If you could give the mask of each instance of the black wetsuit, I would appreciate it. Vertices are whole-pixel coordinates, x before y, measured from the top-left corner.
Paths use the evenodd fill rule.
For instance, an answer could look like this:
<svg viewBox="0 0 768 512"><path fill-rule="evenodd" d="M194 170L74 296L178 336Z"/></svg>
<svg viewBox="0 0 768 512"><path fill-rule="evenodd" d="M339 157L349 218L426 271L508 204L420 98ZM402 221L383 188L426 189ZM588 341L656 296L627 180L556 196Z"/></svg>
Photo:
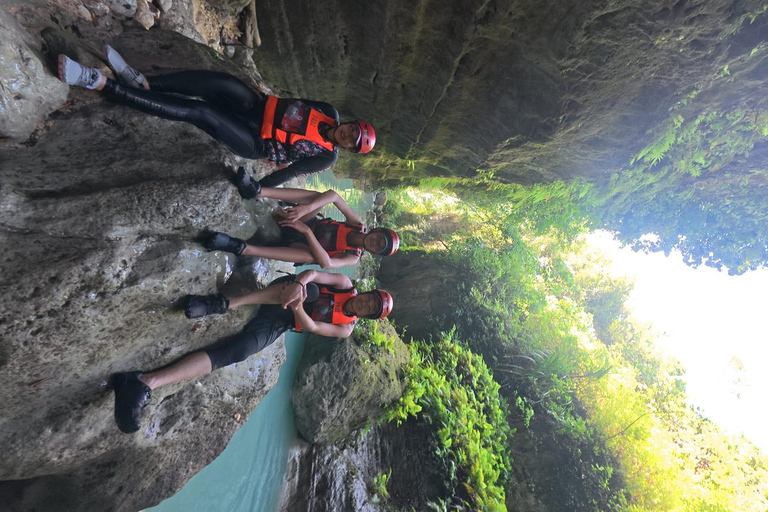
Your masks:
<svg viewBox="0 0 768 512"><path fill-rule="evenodd" d="M261 127L266 100L237 78L226 73L193 70L146 78L151 90L126 87L108 79L103 91L114 99L127 106L170 120L190 122L229 147L233 153L248 159L269 158L281 162L294 161L287 167L271 174L260 181L262 186L274 187L298 176L318 173L331 167L338 159L338 148L330 151L315 144L313 154L305 154L287 145L282 152L276 150L272 141L266 142L261 137ZM301 99L303 103L338 121L338 112L330 104ZM196 99L182 97L177 95L200 98Z"/></svg>

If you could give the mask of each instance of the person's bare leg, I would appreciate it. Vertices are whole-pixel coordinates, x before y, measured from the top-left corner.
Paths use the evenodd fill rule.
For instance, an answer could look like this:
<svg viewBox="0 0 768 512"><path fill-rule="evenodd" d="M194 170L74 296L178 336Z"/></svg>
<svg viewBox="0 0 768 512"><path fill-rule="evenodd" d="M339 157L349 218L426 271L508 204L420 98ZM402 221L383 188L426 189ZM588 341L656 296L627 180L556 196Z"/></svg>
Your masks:
<svg viewBox="0 0 768 512"><path fill-rule="evenodd" d="M254 256L288 262L299 263L314 263L315 259L309 249L304 249L289 247L268 247L262 246L246 245L246 248L243 250L242 255Z"/></svg>
<svg viewBox="0 0 768 512"><path fill-rule="evenodd" d="M148 373L143 374L138 378L151 389L209 374L212 370L211 360L206 352L202 351L188 355L178 362L166 368Z"/></svg>
<svg viewBox="0 0 768 512"><path fill-rule="evenodd" d="M308 204L319 196L321 194L315 191L302 189L288 188L262 187L260 197L276 199L298 204Z"/></svg>
<svg viewBox="0 0 768 512"><path fill-rule="evenodd" d="M228 298L229 302L229 310L244 305L273 304L280 304L282 292L287 283L278 283L263 289L255 291L246 295L236 297Z"/></svg>
<svg viewBox="0 0 768 512"><path fill-rule="evenodd" d="M93 89L96 90L102 90L106 84L107 80L107 77L103 75L102 75L98 85Z"/></svg>

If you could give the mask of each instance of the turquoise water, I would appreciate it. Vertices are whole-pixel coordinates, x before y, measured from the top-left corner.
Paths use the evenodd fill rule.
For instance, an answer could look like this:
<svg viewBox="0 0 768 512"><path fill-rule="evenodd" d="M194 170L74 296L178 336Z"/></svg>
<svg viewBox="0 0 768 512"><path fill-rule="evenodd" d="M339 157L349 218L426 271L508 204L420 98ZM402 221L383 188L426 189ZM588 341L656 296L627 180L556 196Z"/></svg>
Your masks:
<svg viewBox="0 0 768 512"><path fill-rule="evenodd" d="M277 507L285 471L289 446L296 436L296 432L290 400L290 392L294 374L303 350L305 336L288 332L285 337L287 360L280 369L279 380L254 411L245 424L233 437L228 446L214 461L191 479L179 493L148 510L154 512L201 512L224 511L273 512Z"/></svg>
<svg viewBox="0 0 768 512"><path fill-rule="evenodd" d="M297 436L290 400L290 393L294 375L303 351L305 336L288 331L285 336L287 358L280 370L279 380L257 407L244 425L233 437L226 449L215 460L196 475L175 495L147 512L273 512L277 508L286 468L289 447ZM371 206L371 196L354 189L352 180L335 180L331 177L312 177L307 188L323 191L334 187L357 212L364 212ZM337 209L325 208L324 215L340 220ZM356 277L356 269L352 267L339 270L350 277Z"/></svg>

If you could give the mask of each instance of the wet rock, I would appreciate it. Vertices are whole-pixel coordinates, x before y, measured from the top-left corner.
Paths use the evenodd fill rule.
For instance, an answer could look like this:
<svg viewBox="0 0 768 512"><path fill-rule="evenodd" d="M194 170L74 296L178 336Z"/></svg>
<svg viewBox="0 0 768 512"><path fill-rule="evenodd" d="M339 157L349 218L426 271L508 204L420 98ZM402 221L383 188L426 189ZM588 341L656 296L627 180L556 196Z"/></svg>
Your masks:
<svg viewBox="0 0 768 512"><path fill-rule="evenodd" d="M160 10L161 12L166 13L170 11L173 5L173 0L155 0L154 2Z"/></svg>
<svg viewBox="0 0 768 512"><path fill-rule="evenodd" d="M408 336L417 339L428 339L432 333L451 328L452 323L441 323L445 318L445 304L458 290L457 271L449 264L420 251L400 251L390 257L382 258L380 268L376 278L379 285L391 293L396 306L393 310L391 316L399 328L406 330Z"/></svg>
<svg viewBox="0 0 768 512"><path fill-rule="evenodd" d="M312 335L308 340L294 380L291 395L297 429L304 438L312 443L327 444L338 443L347 437L353 430L375 423L383 413L382 405L392 402L401 396L404 384L401 370L409 359L409 352L388 322L380 321L380 331L395 339L395 348L392 354L384 351L375 357L359 347L353 338L335 340Z"/></svg>
<svg viewBox="0 0 768 512"><path fill-rule="evenodd" d="M137 0L103 0L107 7L109 7L110 11L120 16L128 17L132 17L136 14L137 8Z"/></svg>
<svg viewBox="0 0 768 512"><path fill-rule="evenodd" d="M250 2L250 0L202 0L207 4L222 14L233 15L239 14Z"/></svg>
<svg viewBox="0 0 768 512"><path fill-rule="evenodd" d="M443 476L438 472L430 442L431 430L412 419L398 427L393 423L378 426L341 446L309 444L299 440L290 452L279 510L287 512L299 511L316 512L358 511L374 512L388 510L430 510L428 503L445 495ZM390 496L387 500L374 498L375 492L373 480L379 474L390 474L387 485Z"/></svg>
<svg viewBox="0 0 768 512"><path fill-rule="evenodd" d="M61 106L67 99L68 87L45 68L38 55L26 42L29 38L25 30L0 6L0 139L10 139L14 141L24 141L39 127L46 116Z"/></svg>
<svg viewBox="0 0 768 512"><path fill-rule="evenodd" d="M265 78L291 96L324 100L342 110L342 116L371 120L376 127L377 143L374 152L359 159L343 154L335 168L353 175L399 180L404 176L475 176L478 169L492 170L497 181L533 183L578 177L608 177L651 141L645 131L669 115L668 110L692 90L710 86L719 69L730 62L732 72L739 53L744 61L767 30L761 19L742 25L741 14L761 12L756 0L735 3L731 0L678 3L675 8L652 2L618 0L607 3L546 0L533 5L516 0L480 1L401 0L359 3L340 0L301 3L277 0L257 3L259 27L264 44L253 55ZM713 109L731 109L742 98L761 98L767 81L764 72L755 72L762 84L744 94L731 88L732 97ZM743 46L735 40L751 41Z"/></svg>
<svg viewBox="0 0 768 512"><path fill-rule="evenodd" d="M290 450L286 473L286 482L278 511L332 512L341 511L378 512L387 510L384 505L373 502L369 487L380 465L380 458L376 436L367 436L363 439L353 442L351 446L342 448L332 445L323 446L310 444L300 441Z"/></svg>
<svg viewBox="0 0 768 512"><path fill-rule="evenodd" d="M1 424L0 492L5 510L134 511L148 507L175 493L188 479L218 456L276 380L285 355L282 339L252 358L202 378L157 389L150 405L144 410L140 432L129 436L117 431L113 417L114 398L108 382L111 373L133 369L152 370L237 333L254 310L235 310L227 314L195 321L184 318L179 301L188 293L214 293L231 264L217 252L206 252L192 240L207 226L247 239L272 217L254 218L228 179L228 168L241 163L223 146L192 126L159 119L109 102L97 92L71 88L67 108L49 116L49 128L28 144L2 150L3 171L0 175L0 241L2 245L0 299L0 399L4 403ZM163 71L184 68L217 69L247 75L215 57L211 51L173 32L133 30L109 42L141 70ZM152 51L160 47L174 48L172 53ZM80 54L89 56L89 48L74 49Z"/></svg>
<svg viewBox="0 0 768 512"><path fill-rule="evenodd" d="M148 30L155 24L155 20L160 16L156 16L157 9L149 4L147 0L137 0L137 7L134 19L143 27Z"/></svg>

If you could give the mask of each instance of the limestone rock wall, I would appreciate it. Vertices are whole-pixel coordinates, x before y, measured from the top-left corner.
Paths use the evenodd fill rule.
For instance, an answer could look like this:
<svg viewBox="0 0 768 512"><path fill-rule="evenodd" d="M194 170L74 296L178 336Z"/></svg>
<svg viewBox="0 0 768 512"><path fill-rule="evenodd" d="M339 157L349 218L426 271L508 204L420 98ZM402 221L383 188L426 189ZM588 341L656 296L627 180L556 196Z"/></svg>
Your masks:
<svg viewBox="0 0 768 512"><path fill-rule="evenodd" d="M57 109L64 103L67 97L68 87L55 78L45 67L39 56L39 46L36 42L6 10L0 8L0 88L3 92L0 96L0 140L23 141L27 139L49 113Z"/></svg>
<svg viewBox="0 0 768 512"><path fill-rule="evenodd" d="M759 10L759 1L702 0L593 0L576 2L516 0L394 0L350 1L273 0L257 4L263 44L253 55L265 78L288 94L328 100L349 117L356 116L374 122L378 137L376 154L339 162L351 173L364 171L386 180L405 176L474 175L477 168L495 170L496 179L526 183L577 177L600 177L624 164L648 142L645 130L668 115L668 109L694 90L709 87L720 70L739 56L746 57L768 31L763 18L742 23L744 16Z"/></svg>
<svg viewBox="0 0 768 512"><path fill-rule="evenodd" d="M284 489L279 510L284 511L330 512L345 511L376 512L383 510L430 510L428 502L437 502L445 493L443 477L437 469L429 440L432 430L412 418L399 426L391 423L374 426L365 434L338 445L318 445L299 441L292 449L289 458ZM376 499L373 478L382 474L389 474L387 488L390 496L387 500Z"/></svg>
<svg viewBox="0 0 768 512"><path fill-rule="evenodd" d="M420 251L400 251L394 255L382 259L377 281L381 286L392 294L395 306L390 317L405 334L408 339L428 339L440 328L450 329L452 323L445 321L445 305L456 292L456 270L446 263L437 260Z"/></svg>
<svg viewBox="0 0 768 512"><path fill-rule="evenodd" d="M155 369L237 332L254 310L245 310L196 321L185 319L179 301L186 293L214 293L231 274L249 275L249 287L267 282L277 269L243 257L239 261L205 251L192 240L203 228L210 227L247 238L256 231L267 237L276 230L266 202L243 202L228 179L228 168L243 163L204 133L192 127L163 120L112 104L93 91L68 89L67 104L52 114L21 144L8 140L0 148L0 270L0 399L4 405L0 418L0 492L3 510L135 511L156 504L177 491L186 481L216 457L277 379L285 354L282 339L257 356L203 378L158 389L144 413L140 432L125 436L114 425L110 375L116 371ZM191 68L227 70L255 82L247 66L235 66L178 33L121 28L107 40L144 72ZM39 70L43 82L54 82L50 58L60 51L96 64L99 36L85 32L78 35L35 17L30 23L50 24L26 29L49 51L27 68ZM266 172L267 164L245 163L258 175ZM25 70L23 59L15 64Z"/></svg>

